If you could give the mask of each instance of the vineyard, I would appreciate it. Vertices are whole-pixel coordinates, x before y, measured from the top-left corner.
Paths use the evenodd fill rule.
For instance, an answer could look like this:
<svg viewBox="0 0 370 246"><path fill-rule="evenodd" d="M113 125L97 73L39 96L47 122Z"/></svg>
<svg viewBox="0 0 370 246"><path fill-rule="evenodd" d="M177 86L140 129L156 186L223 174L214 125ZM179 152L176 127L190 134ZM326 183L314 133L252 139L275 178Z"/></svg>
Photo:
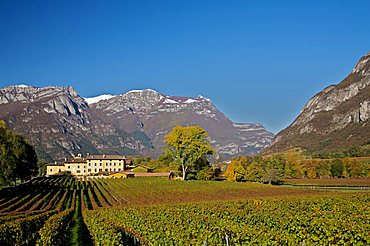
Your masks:
<svg viewBox="0 0 370 246"><path fill-rule="evenodd" d="M366 178L360 179L348 179L350 178L342 179L335 179L331 178L333 179L290 179L284 180L284 184L299 185L311 185L322 186L343 187L364 187L362 188L370 187L370 179Z"/></svg>
<svg viewBox="0 0 370 246"><path fill-rule="evenodd" d="M191 181L187 182L167 180L159 178L109 179L83 179L60 177L56 178L38 178L11 189L0 190L0 245L227 245L247 245L266 244L270 245L325 244L370 245L370 195L368 191L352 193L328 192L306 189L287 188L249 183Z"/></svg>

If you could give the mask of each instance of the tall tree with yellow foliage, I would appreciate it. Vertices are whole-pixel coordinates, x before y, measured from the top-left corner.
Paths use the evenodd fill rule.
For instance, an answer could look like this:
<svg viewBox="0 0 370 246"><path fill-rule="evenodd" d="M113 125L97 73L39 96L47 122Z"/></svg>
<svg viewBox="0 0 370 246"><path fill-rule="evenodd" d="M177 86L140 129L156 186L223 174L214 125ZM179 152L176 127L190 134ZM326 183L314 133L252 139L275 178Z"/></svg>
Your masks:
<svg viewBox="0 0 370 246"><path fill-rule="evenodd" d="M182 177L184 181L186 179L186 175L189 170L200 169L204 168L199 164L199 160L215 153L209 142L208 133L202 128L198 126L175 126L165 137L164 141L166 144L165 151L172 157L174 162L178 164L182 172Z"/></svg>

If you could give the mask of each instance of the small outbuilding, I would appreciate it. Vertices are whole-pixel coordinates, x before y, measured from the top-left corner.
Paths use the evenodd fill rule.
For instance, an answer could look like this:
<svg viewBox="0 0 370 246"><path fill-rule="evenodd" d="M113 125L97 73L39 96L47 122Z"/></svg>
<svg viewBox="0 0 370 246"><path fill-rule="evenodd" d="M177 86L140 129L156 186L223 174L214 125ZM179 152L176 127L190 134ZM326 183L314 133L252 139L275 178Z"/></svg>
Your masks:
<svg viewBox="0 0 370 246"><path fill-rule="evenodd" d="M135 173L135 177L169 177L169 174L171 173L164 172L162 173Z"/></svg>
<svg viewBox="0 0 370 246"><path fill-rule="evenodd" d="M131 170L136 173L153 173L154 170L155 169L147 166L141 165L139 165Z"/></svg>
<svg viewBox="0 0 370 246"><path fill-rule="evenodd" d="M107 177L111 179L122 178L133 178L135 177L135 173L131 172L115 172L117 173L112 173Z"/></svg>

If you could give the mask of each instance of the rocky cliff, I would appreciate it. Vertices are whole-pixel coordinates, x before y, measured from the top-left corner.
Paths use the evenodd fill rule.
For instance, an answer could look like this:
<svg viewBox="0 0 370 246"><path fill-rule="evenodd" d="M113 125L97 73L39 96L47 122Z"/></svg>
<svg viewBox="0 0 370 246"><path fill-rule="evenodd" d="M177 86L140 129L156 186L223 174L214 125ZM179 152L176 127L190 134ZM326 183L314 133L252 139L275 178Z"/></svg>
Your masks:
<svg viewBox="0 0 370 246"><path fill-rule="evenodd" d="M45 87L41 88L29 86L10 86L0 90L0 118L5 120L10 128L22 133L34 144L40 158L59 159L80 153L150 154L155 156L159 154L163 146L163 138L175 125L200 125L208 131L212 144L224 158L239 154L254 154L270 143L273 135L260 124L235 124L216 108L209 99L200 96L196 98L185 97L167 96L153 90L141 90L131 91L117 96L105 95L94 98L83 99L72 87Z"/></svg>
<svg viewBox="0 0 370 246"><path fill-rule="evenodd" d="M343 81L336 85L332 85L324 89L309 100L302 110L300 114L289 127L277 134L273 141L273 145L268 150L280 150L294 146L297 146L313 150L339 150L356 145L360 145L370 140L370 53L369 53L361 58L352 71Z"/></svg>
<svg viewBox="0 0 370 246"><path fill-rule="evenodd" d="M90 106L98 115L108 123L113 125L118 129L125 131L131 136L140 136L140 140L147 138L154 147L154 153L159 154L163 146L163 138L171 129L177 125L198 125L204 128L209 134L212 144L222 156L227 157L239 154L252 154L257 152L269 144L273 135L265 129L262 125L256 124L235 124L216 108L209 99L199 96L196 98L172 96L167 96L153 90L138 90L128 92L124 94L94 103Z"/></svg>
<svg viewBox="0 0 370 246"><path fill-rule="evenodd" d="M10 86L0 90L0 118L5 120L9 127L14 130L23 134L35 147L39 157L47 160L60 159L79 153L114 152L130 152L134 145L137 149L144 148L142 144L136 139L130 137L101 120L85 101L72 87L45 87L41 88L29 86Z"/></svg>

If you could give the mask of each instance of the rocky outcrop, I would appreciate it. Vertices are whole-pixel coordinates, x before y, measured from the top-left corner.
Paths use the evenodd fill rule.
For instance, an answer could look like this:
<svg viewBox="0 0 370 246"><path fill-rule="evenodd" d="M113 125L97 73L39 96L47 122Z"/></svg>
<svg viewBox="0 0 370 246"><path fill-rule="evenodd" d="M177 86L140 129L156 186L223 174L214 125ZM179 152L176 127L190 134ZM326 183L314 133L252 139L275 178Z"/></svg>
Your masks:
<svg viewBox="0 0 370 246"><path fill-rule="evenodd" d="M186 97L170 96L162 94L153 90L137 90L128 92L110 99L100 101L91 105L91 107L102 119L120 129L131 134L136 135L140 133L148 137L153 145L155 154L159 154L163 146L163 138L175 125L198 125L204 128L209 134L211 142L216 149L223 157L227 157L240 154L251 154L256 153L269 144L273 135L262 126L258 124L235 124L229 119L212 104L211 100L201 96L194 98Z"/></svg>
<svg viewBox="0 0 370 246"><path fill-rule="evenodd" d="M331 85L311 98L302 110L300 114L289 127L277 134L269 150L279 150L294 146L302 147L313 150L326 149L341 149L356 145L362 144L370 139L370 124L369 120L370 108L370 53L361 58L352 71L342 82L337 85Z"/></svg>
<svg viewBox="0 0 370 246"><path fill-rule="evenodd" d="M89 106L78 94L72 87L45 87L41 88L29 86L10 86L0 90L0 118L5 120L10 128L21 133L35 145L39 158L51 160L55 159L59 159L79 153L109 152L118 153L122 153L126 149L130 149L134 146L137 150L145 148L141 142L134 138L127 136L122 131L118 131L113 126L102 121Z"/></svg>
<svg viewBox="0 0 370 246"><path fill-rule="evenodd" d="M84 99L71 87L45 87L41 88L29 86L10 86L0 90L0 118L5 120L11 128L24 134L36 147L37 152L40 158L53 159L59 159L80 153L137 154L148 154L156 156L162 151L164 135L177 125L200 125L209 133L212 144L224 158L235 155L256 153L269 144L273 135L262 126L258 124L235 124L214 106L210 100L201 96L196 98L168 96L152 90L135 90L117 96L105 95L90 99Z"/></svg>

